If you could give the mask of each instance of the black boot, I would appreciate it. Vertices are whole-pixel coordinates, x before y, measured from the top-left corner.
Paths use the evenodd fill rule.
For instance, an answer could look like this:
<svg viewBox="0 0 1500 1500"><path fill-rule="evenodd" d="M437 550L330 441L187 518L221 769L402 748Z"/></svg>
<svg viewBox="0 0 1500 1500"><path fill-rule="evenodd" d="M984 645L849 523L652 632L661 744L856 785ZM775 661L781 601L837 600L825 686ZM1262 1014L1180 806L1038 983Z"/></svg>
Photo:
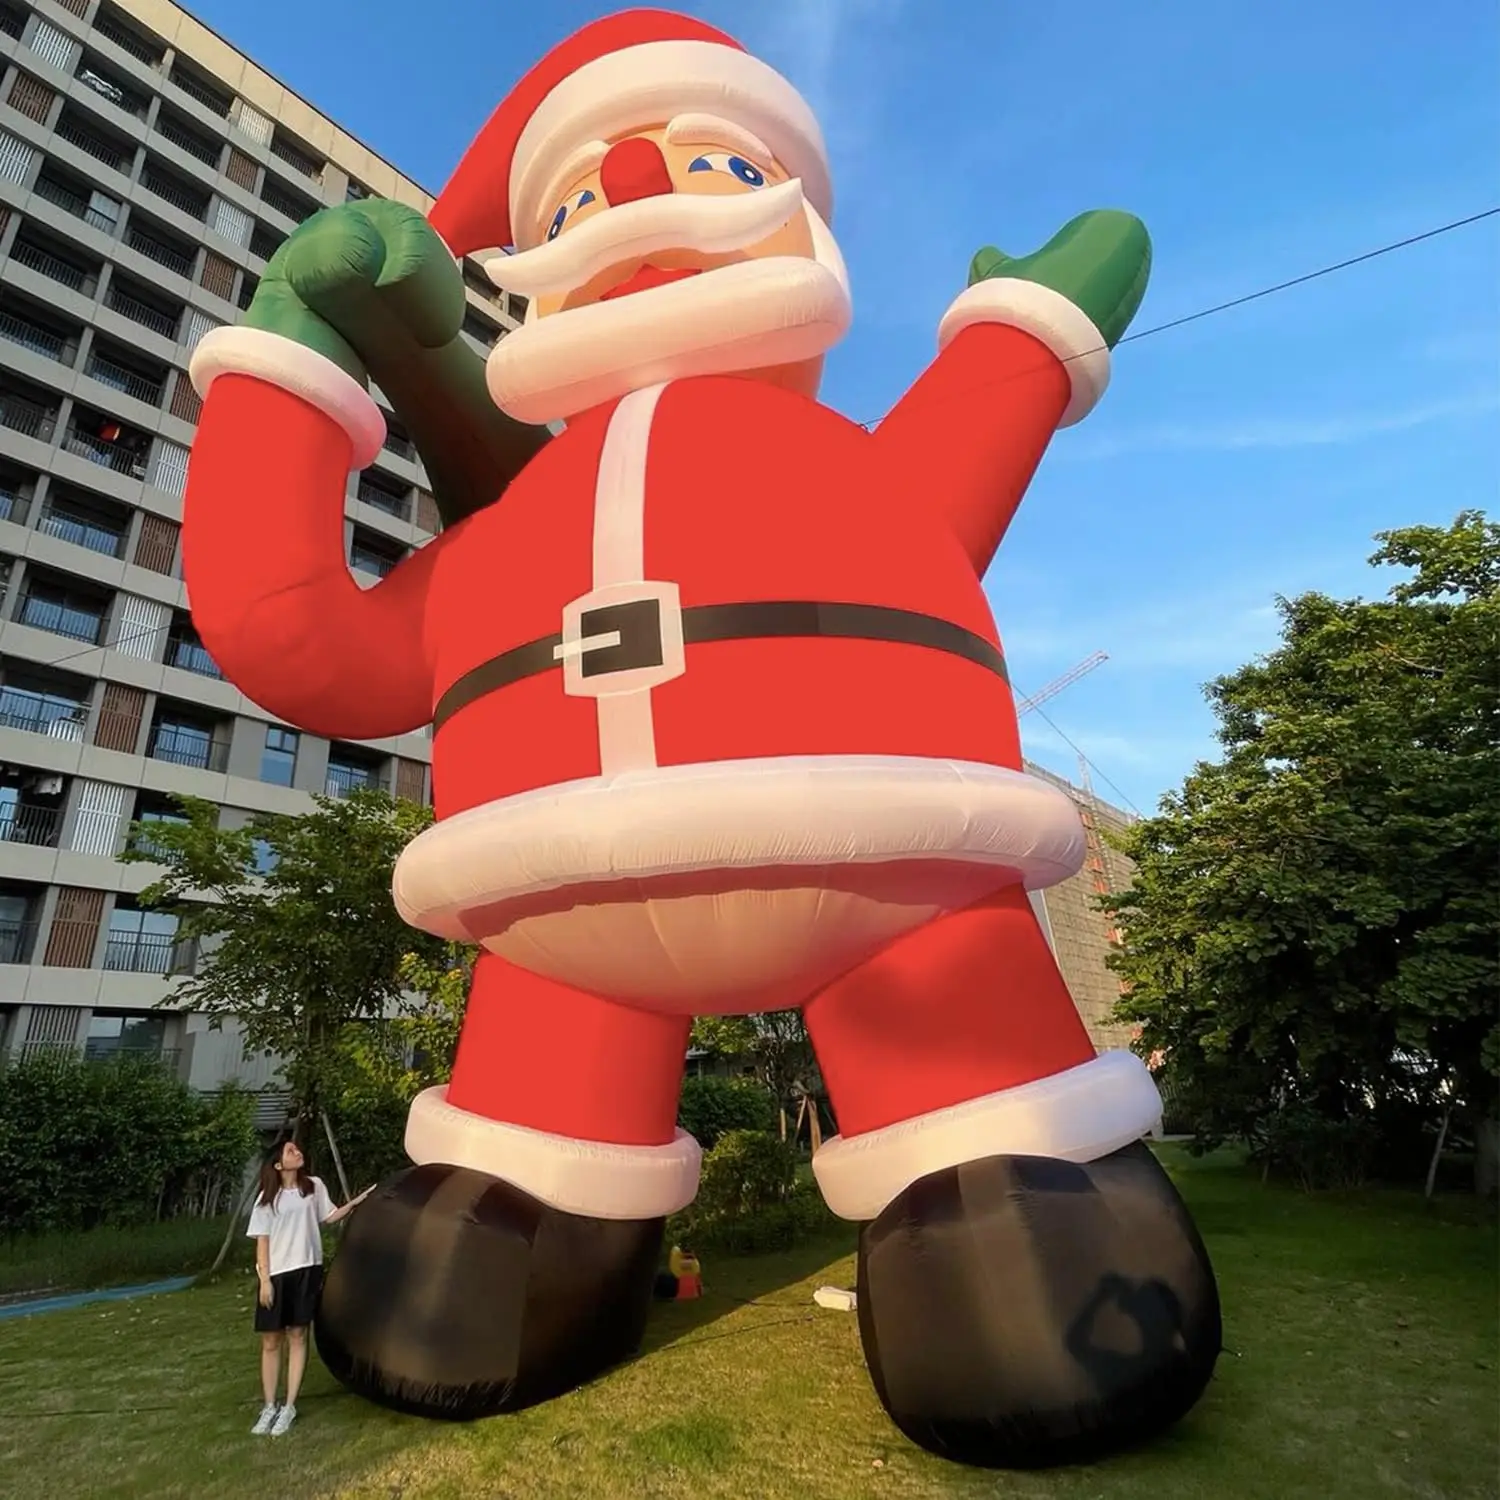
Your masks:
<svg viewBox="0 0 1500 1500"><path fill-rule="evenodd" d="M1192 1408L1212 1374L1221 1345L1220 1301L1206 1250L1179 1195L1148 1147L1138 1142L1086 1166L1040 1157L1000 1156L933 1173L909 1187L860 1233L857 1314L867 1363L880 1400L897 1426L920 1447L958 1462L993 1468L1034 1468L1099 1457L1160 1433Z"/></svg>
<svg viewBox="0 0 1500 1500"><path fill-rule="evenodd" d="M525 1407L564 1393L637 1351L651 1301L665 1220L604 1222L555 1210L517 1188L481 1172L441 1164L408 1169L384 1182L351 1218L341 1247L329 1269L314 1330L319 1354L336 1378L360 1395L391 1408L427 1417L467 1420Z"/></svg>

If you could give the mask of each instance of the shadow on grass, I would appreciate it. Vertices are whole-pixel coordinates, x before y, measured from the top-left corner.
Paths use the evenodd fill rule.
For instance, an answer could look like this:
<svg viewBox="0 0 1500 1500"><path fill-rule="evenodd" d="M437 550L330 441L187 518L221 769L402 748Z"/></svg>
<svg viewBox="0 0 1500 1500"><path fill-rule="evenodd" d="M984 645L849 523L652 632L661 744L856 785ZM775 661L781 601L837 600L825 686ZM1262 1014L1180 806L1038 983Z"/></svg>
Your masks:
<svg viewBox="0 0 1500 1500"><path fill-rule="evenodd" d="M741 1308L751 1307L780 1315L774 1321L798 1322L831 1315L814 1304L810 1290L788 1295L788 1288L798 1287L826 1267L855 1253L858 1236L854 1226L831 1225L827 1231L788 1250L703 1264L703 1296L689 1301L655 1303L638 1358L715 1338L737 1338L768 1327L773 1320L767 1316L738 1327L714 1331L713 1325ZM852 1285L852 1267L847 1280Z"/></svg>

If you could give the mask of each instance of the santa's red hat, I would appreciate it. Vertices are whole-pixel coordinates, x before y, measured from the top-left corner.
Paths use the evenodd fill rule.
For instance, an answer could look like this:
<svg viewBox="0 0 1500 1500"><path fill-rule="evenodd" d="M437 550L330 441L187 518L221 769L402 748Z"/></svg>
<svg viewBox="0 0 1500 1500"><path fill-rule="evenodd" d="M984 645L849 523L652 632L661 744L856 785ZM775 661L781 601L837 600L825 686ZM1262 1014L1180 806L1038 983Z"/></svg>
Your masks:
<svg viewBox="0 0 1500 1500"><path fill-rule="evenodd" d="M429 219L455 256L495 247L528 248L540 240L556 205L542 201L571 155L590 142L663 125L682 113L708 113L743 127L762 140L786 170L802 180L807 200L827 221L831 216L831 189L823 137L810 107L787 81L726 34L699 20L662 10L632 10L588 24L551 51L522 78L483 128L436 202Z"/></svg>

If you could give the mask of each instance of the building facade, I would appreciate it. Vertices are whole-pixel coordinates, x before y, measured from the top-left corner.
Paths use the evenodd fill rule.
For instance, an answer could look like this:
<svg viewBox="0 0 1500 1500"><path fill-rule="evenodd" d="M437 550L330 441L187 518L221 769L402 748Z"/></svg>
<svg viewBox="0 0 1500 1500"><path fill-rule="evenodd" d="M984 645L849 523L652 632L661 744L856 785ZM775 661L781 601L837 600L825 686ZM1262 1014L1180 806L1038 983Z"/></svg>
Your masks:
<svg viewBox="0 0 1500 1500"><path fill-rule="evenodd" d="M1129 1049L1134 1029L1112 1020L1111 1014L1122 993L1119 979L1106 963L1117 942L1113 919L1099 909L1098 899L1107 892L1124 892L1133 882L1134 865L1127 857L1109 846L1106 835L1122 832L1133 820L1128 814L1096 797L1088 786L1079 786L1040 766L1027 763L1028 772L1052 783L1073 799L1088 837L1084 868L1068 880L1032 896L1033 903L1079 1013L1097 1050Z"/></svg>
<svg viewBox="0 0 1500 1500"><path fill-rule="evenodd" d="M241 826L254 812L305 813L311 797L373 784L420 801L428 797L429 735L368 743L329 743L281 724L226 683L193 631L181 574L179 535L187 457L200 407L186 371L195 342L246 309L268 258L300 221L323 206L382 195L427 211L432 198L168 0L0 0L0 1052L66 1046L103 1056L123 1047L157 1052L197 1089L213 1089L232 1077L258 1087L274 1077L274 1059L244 1057L235 1034L156 1009L174 974L190 973L198 956L176 940L173 919L142 910L135 898L155 868L118 862L131 821L171 817L175 793L217 802L224 826ZM386 449L349 483L344 534L355 578L373 583L439 527L420 457L390 414ZM524 307L491 287L477 262L466 262L467 336L482 350L515 325ZM276 545L245 516L245 549Z"/></svg>

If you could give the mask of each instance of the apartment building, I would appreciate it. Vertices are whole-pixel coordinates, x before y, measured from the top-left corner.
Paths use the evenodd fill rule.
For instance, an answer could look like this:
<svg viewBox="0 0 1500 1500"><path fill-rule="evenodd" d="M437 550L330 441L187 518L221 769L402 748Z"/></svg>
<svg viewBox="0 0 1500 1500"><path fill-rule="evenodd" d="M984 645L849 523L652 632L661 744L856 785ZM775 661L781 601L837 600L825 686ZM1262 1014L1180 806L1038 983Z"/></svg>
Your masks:
<svg viewBox="0 0 1500 1500"><path fill-rule="evenodd" d="M267 259L299 222L321 207L373 195L430 208L429 195L168 0L0 0L0 1040L0 1053L66 1045L99 1057L125 1047L157 1053L200 1090L234 1077L258 1087L274 1076L274 1059L243 1057L237 1036L155 1008L174 976L191 973L198 956L176 937L173 919L141 909L136 899L153 868L118 862L131 820L169 820L174 793L214 800L226 826L240 826L255 812L307 812L311 797L373 784L418 800L429 797L429 735L366 743L329 743L279 723L227 683L193 631L181 576L179 533L187 457L200 407L186 371L195 342L247 308ZM355 578L374 582L439 527L420 456L389 411L389 439L374 465L350 478L344 532ZM470 304L464 334L483 350L515 325L525 308L492 288L477 263L464 264ZM275 546L246 515L245 549Z"/></svg>
<svg viewBox="0 0 1500 1500"><path fill-rule="evenodd" d="M1113 920L1098 908L1101 894L1126 891L1134 879L1134 865L1126 856L1109 846L1107 836L1123 832L1134 820L1130 815L1097 797L1089 785L1080 785L1029 761L1026 770L1060 788L1075 802L1086 833L1085 864L1075 876L1053 887L1031 894L1033 904L1083 1022L1097 1050L1129 1049L1134 1029L1110 1019L1121 992L1119 977L1106 964L1119 939Z"/></svg>

